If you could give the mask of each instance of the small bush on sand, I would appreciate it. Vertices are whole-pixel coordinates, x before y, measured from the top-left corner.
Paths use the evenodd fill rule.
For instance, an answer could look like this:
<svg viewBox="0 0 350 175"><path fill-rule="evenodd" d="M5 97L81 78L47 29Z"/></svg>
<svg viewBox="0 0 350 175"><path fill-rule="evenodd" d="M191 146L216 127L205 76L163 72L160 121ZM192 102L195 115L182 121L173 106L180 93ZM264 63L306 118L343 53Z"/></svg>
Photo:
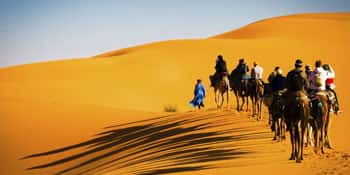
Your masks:
<svg viewBox="0 0 350 175"><path fill-rule="evenodd" d="M176 105L165 105L164 107L164 111L167 112L177 112L178 110Z"/></svg>

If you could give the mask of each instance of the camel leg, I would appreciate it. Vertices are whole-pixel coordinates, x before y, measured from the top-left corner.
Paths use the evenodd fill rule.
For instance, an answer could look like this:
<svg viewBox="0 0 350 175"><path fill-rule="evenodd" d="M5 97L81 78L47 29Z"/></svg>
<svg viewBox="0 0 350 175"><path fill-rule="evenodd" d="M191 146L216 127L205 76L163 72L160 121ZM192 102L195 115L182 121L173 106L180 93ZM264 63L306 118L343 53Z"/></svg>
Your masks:
<svg viewBox="0 0 350 175"><path fill-rule="evenodd" d="M255 111L257 118L257 120L260 120L259 116L259 112L257 111L259 111L259 107L258 98L256 97L255 101L256 111Z"/></svg>
<svg viewBox="0 0 350 175"><path fill-rule="evenodd" d="M281 119L281 125L282 131L281 129L282 133L282 139L285 140L286 138L286 134L285 121L283 117Z"/></svg>
<svg viewBox="0 0 350 175"><path fill-rule="evenodd" d="M242 104L240 104L239 109L239 111L242 111L243 105L244 104L244 100L242 96L240 96L240 101L241 99Z"/></svg>
<svg viewBox="0 0 350 175"><path fill-rule="evenodd" d="M245 110L243 109L245 102L245 98L242 96L241 95L242 103L240 107L240 111L241 111Z"/></svg>
<svg viewBox="0 0 350 175"><path fill-rule="evenodd" d="M308 136L310 140L310 146L313 146L311 147L315 146L315 143L314 142L316 141L313 135L314 135L315 132L317 132L315 124L310 122L309 125L309 127L308 132L309 132Z"/></svg>
<svg viewBox="0 0 350 175"><path fill-rule="evenodd" d="M320 142L320 130L319 126L320 127L317 121L316 120L314 126L315 126L314 130L314 134L315 148L315 153L318 153Z"/></svg>
<svg viewBox="0 0 350 175"><path fill-rule="evenodd" d="M224 92L222 92L221 95L221 99L220 108L222 108L224 101Z"/></svg>
<svg viewBox="0 0 350 175"><path fill-rule="evenodd" d="M240 107L240 111L241 111L245 110L243 109L245 102L244 96L241 96L241 103L242 103Z"/></svg>
<svg viewBox="0 0 350 175"><path fill-rule="evenodd" d="M270 109L268 108L269 121L268 124L271 125L272 123L272 114Z"/></svg>
<svg viewBox="0 0 350 175"><path fill-rule="evenodd" d="M262 101L263 100L259 99L257 105L258 103L258 116L259 120L262 120L262 113L261 115L262 109Z"/></svg>
<svg viewBox="0 0 350 175"><path fill-rule="evenodd" d="M262 114L263 102L263 98L262 93L259 98L260 105L259 112L260 120L262 120Z"/></svg>
<svg viewBox="0 0 350 175"><path fill-rule="evenodd" d="M227 89L226 93L227 103L227 108L229 108L229 91Z"/></svg>
<svg viewBox="0 0 350 175"><path fill-rule="evenodd" d="M255 101L252 101L253 105L253 109L254 107L253 111L254 117L255 115L258 121L259 117L258 119L258 114L257 110L258 112L257 100L255 96L253 100Z"/></svg>
<svg viewBox="0 0 350 175"><path fill-rule="evenodd" d="M275 126L275 130L276 136L278 139L279 142L280 140L281 129L280 126L279 119L278 119L274 122L276 123Z"/></svg>
<svg viewBox="0 0 350 175"><path fill-rule="evenodd" d="M308 127L306 131L307 138L306 136L305 140L306 138L305 147L309 147L308 146L310 142L309 133L310 133L309 129L310 131L309 127L310 128L308 123L308 126L306 127Z"/></svg>
<svg viewBox="0 0 350 175"><path fill-rule="evenodd" d="M308 147L310 144L311 140L310 136L311 130L310 124L307 125L306 135L306 139L305 137L306 141L305 147Z"/></svg>
<svg viewBox="0 0 350 175"><path fill-rule="evenodd" d="M214 92L215 98L215 102L217 105L218 108L217 95L217 90L215 88Z"/></svg>
<svg viewBox="0 0 350 175"><path fill-rule="evenodd" d="M217 88L215 91L215 101L217 105L217 108L220 108L221 107L220 102L220 92Z"/></svg>
<svg viewBox="0 0 350 175"><path fill-rule="evenodd" d="M301 129L301 125L300 127L301 124L299 123L296 129L296 135L295 133L296 141L296 148L297 146L296 153L296 163L301 163L301 156L300 156L302 151L303 143L302 137L301 135L302 133L300 129Z"/></svg>
<svg viewBox="0 0 350 175"><path fill-rule="evenodd" d="M256 100L254 96L252 99L251 97L251 100L253 108L253 116L256 116L257 112L255 111L257 111Z"/></svg>
<svg viewBox="0 0 350 175"><path fill-rule="evenodd" d="M279 141L282 141L282 120L280 117L278 120L277 126L278 124L278 135Z"/></svg>
<svg viewBox="0 0 350 175"><path fill-rule="evenodd" d="M325 129L325 125L324 123L321 127L321 136L320 141L321 153L324 154L325 153L324 148L324 140L325 136L324 138Z"/></svg>
<svg viewBox="0 0 350 175"><path fill-rule="evenodd" d="M233 93L235 93L236 101L236 110L239 111L239 105L240 107L239 102L239 97L236 91Z"/></svg>
<svg viewBox="0 0 350 175"><path fill-rule="evenodd" d="M260 104L260 114L262 120L262 116L263 104L263 99L261 97Z"/></svg>
<svg viewBox="0 0 350 175"><path fill-rule="evenodd" d="M274 135L273 140L277 140L277 130L278 130L277 126L278 128L277 123L274 119L272 123L274 126L273 125L274 129Z"/></svg>
<svg viewBox="0 0 350 175"><path fill-rule="evenodd" d="M257 114L258 120L261 120L260 111L261 106L260 105L258 98L256 104L257 108L257 112L256 110Z"/></svg>
<svg viewBox="0 0 350 175"><path fill-rule="evenodd" d="M252 102L252 110L253 108L252 113L252 117L256 116L255 115L255 109L253 96L249 96L247 100L249 100L249 97Z"/></svg>
<svg viewBox="0 0 350 175"><path fill-rule="evenodd" d="M247 107L246 112L250 111L249 110L249 97L247 95L246 100L246 109Z"/></svg>
<svg viewBox="0 0 350 175"><path fill-rule="evenodd" d="M303 144L304 137L306 126L307 128L307 124L305 123L302 124L301 134L300 137L301 135L300 141L301 141L300 145L299 145L301 150L300 151L300 160L303 160L303 147L304 149Z"/></svg>
<svg viewBox="0 0 350 175"><path fill-rule="evenodd" d="M290 136L292 147L291 155L289 160L295 160L295 151L296 153L295 146L295 135L294 137L295 131L294 133L295 127L292 125L290 129Z"/></svg>
<svg viewBox="0 0 350 175"><path fill-rule="evenodd" d="M333 149L332 145L329 138L330 125L331 121L330 114L331 113L327 112L328 117L327 117L325 129L325 144L328 149Z"/></svg>
<svg viewBox="0 0 350 175"><path fill-rule="evenodd" d="M314 146L313 139L312 140L313 136L313 131L314 133L313 128L310 124L310 127L308 129L309 135L308 133L309 143L312 148Z"/></svg>
<svg viewBox="0 0 350 175"><path fill-rule="evenodd" d="M218 95L218 108L221 108L222 106L222 94L219 90ZM220 97L221 97L221 98L220 99Z"/></svg>

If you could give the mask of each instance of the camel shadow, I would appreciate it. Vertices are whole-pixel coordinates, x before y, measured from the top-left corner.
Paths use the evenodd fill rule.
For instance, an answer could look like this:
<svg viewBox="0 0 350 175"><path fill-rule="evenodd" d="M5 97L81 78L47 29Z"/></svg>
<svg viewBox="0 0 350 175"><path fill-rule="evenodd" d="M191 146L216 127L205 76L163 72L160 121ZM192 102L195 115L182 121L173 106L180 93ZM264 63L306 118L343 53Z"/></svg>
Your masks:
<svg viewBox="0 0 350 175"><path fill-rule="evenodd" d="M244 146L250 146L254 144L247 143L242 145L241 141L262 138L271 138L270 133L254 131L253 127L231 129L230 125L239 123L239 120L232 120L232 113L228 112L222 112L220 113L212 112L197 115L191 114L177 114L114 126L109 126L89 140L76 144L44 152L26 156L20 159L41 159L55 156L63 154L63 158L53 158L52 161L27 168L28 171L53 168L63 164L71 165L55 171L54 175L69 174L99 174L117 171L140 175L165 174L178 172L193 171L215 168L221 161L238 158L252 152L244 150ZM66 152L73 150L79 150L76 152L67 156ZM241 142L236 144L235 141Z"/></svg>

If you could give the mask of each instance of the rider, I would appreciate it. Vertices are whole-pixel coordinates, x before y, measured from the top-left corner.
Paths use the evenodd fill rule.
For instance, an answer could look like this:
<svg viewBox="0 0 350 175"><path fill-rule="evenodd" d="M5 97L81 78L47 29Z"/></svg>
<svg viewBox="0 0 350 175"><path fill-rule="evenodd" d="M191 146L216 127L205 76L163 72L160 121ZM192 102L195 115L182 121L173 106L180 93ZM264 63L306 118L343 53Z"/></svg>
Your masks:
<svg viewBox="0 0 350 175"><path fill-rule="evenodd" d="M311 93L315 93L321 91L325 91L326 89L326 81L328 76L328 72L327 71L323 69L322 64L323 63L319 60L318 59L315 63L315 69L311 72L309 77L310 85L310 91Z"/></svg>
<svg viewBox="0 0 350 175"><path fill-rule="evenodd" d="M251 71L251 79L256 81L257 84L261 86L263 85L263 79L262 81L263 73L263 68L255 62L253 62L253 67Z"/></svg>
<svg viewBox="0 0 350 175"><path fill-rule="evenodd" d="M258 80L262 80L263 74L263 68L255 62L253 62L254 78Z"/></svg>
<svg viewBox="0 0 350 175"><path fill-rule="evenodd" d="M277 93L283 91L286 87L286 79L283 75L282 73L282 69L278 67L277 66L276 74L272 81L271 80L271 84L272 92L273 90L274 94L279 94Z"/></svg>
<svg viewBox="0 0 350 175"><path fill-rule="evenodd" d="M306 65L305 68L305 73L307 77L307 78L309 81L310 83L310 79L312 72L312 67L310 65Z"/></svg>
<svg viewBox="0 0 350 175"><path fill-rule="evenodd" d="M288 73L286 79L286 87L288 91L289 92L293 92L300 91L304 93L305 93L308 88L309 90L309 84L305 74L302 69L303 65L303 62L299 59L297 59L295 63L295 68L289 72Z"/></svg>
<svg viewBox="0 0 350 175"><path fill-rule="evenodd" d="M277 65L274 69L274 71L269 74L268 78L268 82L271 83L272 83L273 79L276 77L278 69L280 69L279 65L278 67Z"/></svg>
<svg viewBox="0 0 350 175"><path fill-rule="evenodd" d="M216 82L218 80L223 76L227 75L228 71L227 73L227 68L226 61L224 60L222 55L218 55L217 58L215 68L216 71L214 75L210 77L211 83L211 87L212 85L213 87Z"/></svg>
<svg viewBox="0 0 350 175"><path fill-rule="evenodd" d="M330 94L334 96L334 111L337 115L339 111L339 104L338 100L337 95L334 89L335 89L334 79L335 77L335 73L333 69L330 65L326 64L322 65L323 69L327 71L327 78L325 84L326 82L326 90L331 93L333 94Z"/></svg>
<svg viewBox="0 0 350 175"><path fill-rule="evenodd" d="M272 111L273 109L273 105L279 100L283 93L286 87L285 85L286 83L286 78L283 76L281 68L277 66L271 76L270 82L270 86L272 91L272 101L270 106L268 107L269 111ZM275 125L272 124L271 127L272 131L275 131ZM272 116L270 116L270 121L268 122L272 123Z"/></svg>
<svg viewBox="0 0 350 175"><path fill-rule="evenodd" d="M249 80L250 78L250 77L247 73L249 72L249 68L244 59L245 58L241 58L239 61L239 63L236 68L239 72L240 76L240 80Z"/></svg>
<svg viewBox="0 0 350 175"><path fill-rule="evenodd" d="M285 112L287 113L290 108L289 107L292 102L297 98L298 98L304 101L304 103L308 104L309 100L306 92L309 88L309 84L307 79L305 73L302 68L303 64L302 60L298 59L295 62L295 68L289 72L288 73L286 79L286 85L287 91L283 94L284 98ZM287 130L291 127L287 125L290 122L288 122L286 117L287 129Z"/></svg>

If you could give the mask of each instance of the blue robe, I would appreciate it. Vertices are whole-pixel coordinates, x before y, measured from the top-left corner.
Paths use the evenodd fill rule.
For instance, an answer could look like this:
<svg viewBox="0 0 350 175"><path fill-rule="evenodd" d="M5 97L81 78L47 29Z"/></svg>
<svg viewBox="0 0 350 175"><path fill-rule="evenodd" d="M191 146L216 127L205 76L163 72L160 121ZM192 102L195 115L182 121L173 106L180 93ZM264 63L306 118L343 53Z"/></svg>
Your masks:
<svg viewBox="0 0 350 175"><path fill-rule="evenodd" d="M206 94L205 89L203 85L204 84L199 83L197 84L196 84L194 92L194 97L192 101L190 101L190 105L193 107L200 106L203 102Z"/></svg>

